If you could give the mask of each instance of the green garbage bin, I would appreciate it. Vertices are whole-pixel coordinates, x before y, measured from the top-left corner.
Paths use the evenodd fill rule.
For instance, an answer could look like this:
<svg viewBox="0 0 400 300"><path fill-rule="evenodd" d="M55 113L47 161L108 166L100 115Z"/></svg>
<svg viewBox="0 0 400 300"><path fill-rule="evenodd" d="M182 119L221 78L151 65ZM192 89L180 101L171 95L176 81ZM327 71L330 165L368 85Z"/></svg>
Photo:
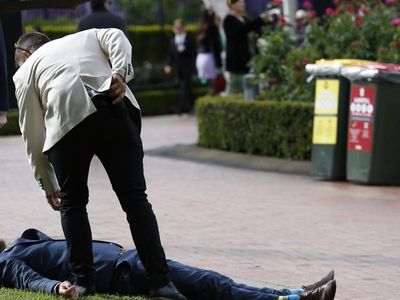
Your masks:
<svg viewBox="0 0 400 300"><path fill-rule="evenodd" d="M306 71L316 78L315 100L311 164L310 172L312 176L327 180L345 180L346 176L346 153L347 137L348 107L350 83L348 79L344 78L340 74L341 69L345 66L370 64L370 61L343 59L341 60L321 60L306 66Z"/></svg>
<svg viewBox="0 0 400 300"><path fill-rule="evenodd" d="M347 180L355 182L370 184L395 185L400 184L400 66L389 64L375 64L364 67L348 67L342 69L341 75L351 80L351 90L349 112L347 155Z"/></svg>

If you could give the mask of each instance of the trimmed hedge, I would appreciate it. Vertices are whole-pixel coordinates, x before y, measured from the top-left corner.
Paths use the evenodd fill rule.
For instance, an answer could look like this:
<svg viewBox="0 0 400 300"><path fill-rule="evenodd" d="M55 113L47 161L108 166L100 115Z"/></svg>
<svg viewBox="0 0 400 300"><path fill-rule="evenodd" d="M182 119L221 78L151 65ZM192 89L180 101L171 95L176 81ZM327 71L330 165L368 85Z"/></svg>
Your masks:
<svg viewBox="0 0 400 300"><path fill-rule="evenodd" d="M180 96L180 90L173 90L165 90L143 91L133 92L141 108L142 114L144 116L170 114L174 112L170 108L176 104ZM7 115L8 122L4 128L0 129L0 136L9 135L16 135L20 134L20 131L18 121L18 111L10 111ZM195 97L204 96L207 92L207 88L197 88L193 90Z"/></svg>
<svg viewBox="0 0 400 300"><path fill-rule="evenodd" d="M171 109L171 107L176 105L180 97L180 91L175 89L171 90L161 90L143 91L133 92L141 108L142 114L144 116L170 114L174 112ZM207 93L207 89L202 87L197 88L193 89L193 93L196 98L202 96L203 96Z"/></svg>
<svg viewBox="0 0 400 300"><path fill-rule="evenodd" d="M199 145L204 147L230 151L300 160L307 160L311 158L312 135L313 103L293 102L259 101L245 101L240 97L204 97L197 100L196 109L199 131Z"/></svg>
<svg viewBox="0 0 400 300"><path fill-rule="evenodd" d="M4 127L0 129L0 136L13 135L17 135L21 134L18 122L18 111L13 110L8 113L7 114L7 123Z"/></svg>
<svg viewBox="0 0 400 300"><path fill-rule="evenodd" d="M135 66L140 65L146 61L153 63L165 63L168 53L170 40L173 36L172 27L171 25L167 25L162 28L158 25L148 25L144 26L128 26L127 30L128 38L132 44L133 52L133 62ZM77 30L77 25L66 25L56 26L52 25L50 26L42 26L41 29L51 39L57 39L69 34L75 33ZM197 26L193 24L190 24L185 27L189 33L193 34L197 31ZM31 31L31 26L26 26L25 31Z"/></svg>

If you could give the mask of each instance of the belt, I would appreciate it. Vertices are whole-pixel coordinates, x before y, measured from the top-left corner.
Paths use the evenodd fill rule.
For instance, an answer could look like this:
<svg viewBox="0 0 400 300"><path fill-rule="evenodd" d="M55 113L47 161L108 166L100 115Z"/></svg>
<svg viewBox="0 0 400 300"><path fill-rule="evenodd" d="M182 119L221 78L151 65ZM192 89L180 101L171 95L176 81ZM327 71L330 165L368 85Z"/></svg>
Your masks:
<svg viewBox="0 0 400 300"><path fill-rule="evenodd" d="M109 97L110 96L100 95L96 95L96 96L92 98L92 101L96 107L107 107L112 105L113 98Z"/></svg>

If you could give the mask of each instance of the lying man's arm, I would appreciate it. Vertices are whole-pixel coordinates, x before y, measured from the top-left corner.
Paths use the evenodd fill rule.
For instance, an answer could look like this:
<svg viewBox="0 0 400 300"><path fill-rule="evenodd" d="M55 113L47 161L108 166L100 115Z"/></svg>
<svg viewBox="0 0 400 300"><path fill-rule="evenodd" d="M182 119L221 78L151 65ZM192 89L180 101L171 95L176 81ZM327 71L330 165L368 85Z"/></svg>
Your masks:
<svg viewBox="0 0 400 300"><path fill-rule="evenodd" d="M56 286L61 283L55 280L51 280L44 277L32 269L22 261L15 259L8 259L0 263L0 268L1 272L0 276L1 282L1 286L8 288L27 289L33 291L49 293L56 294Z"/></svg>

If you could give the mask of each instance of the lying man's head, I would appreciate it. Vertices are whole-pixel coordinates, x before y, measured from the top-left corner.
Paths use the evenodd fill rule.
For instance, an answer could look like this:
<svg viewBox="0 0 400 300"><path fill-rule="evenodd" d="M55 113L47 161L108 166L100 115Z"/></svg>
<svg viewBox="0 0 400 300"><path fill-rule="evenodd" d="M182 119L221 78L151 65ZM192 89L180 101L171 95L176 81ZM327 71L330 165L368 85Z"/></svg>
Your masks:
<svg viewBox="0 0 400 300"><path fill-rule="evenodd" d="M0 239L0 254L6 247L6 245L4 240L2 239Z"/></svg>
<svg viewBox="0 0 400 300"><path fill-rule="evenodd" d="M26 33L22 35L14 45L15 49L15 61L17 66L20 67L30 55L40 47L51 40L44 34L37 32L29 32L31 33Z"/></svg>

